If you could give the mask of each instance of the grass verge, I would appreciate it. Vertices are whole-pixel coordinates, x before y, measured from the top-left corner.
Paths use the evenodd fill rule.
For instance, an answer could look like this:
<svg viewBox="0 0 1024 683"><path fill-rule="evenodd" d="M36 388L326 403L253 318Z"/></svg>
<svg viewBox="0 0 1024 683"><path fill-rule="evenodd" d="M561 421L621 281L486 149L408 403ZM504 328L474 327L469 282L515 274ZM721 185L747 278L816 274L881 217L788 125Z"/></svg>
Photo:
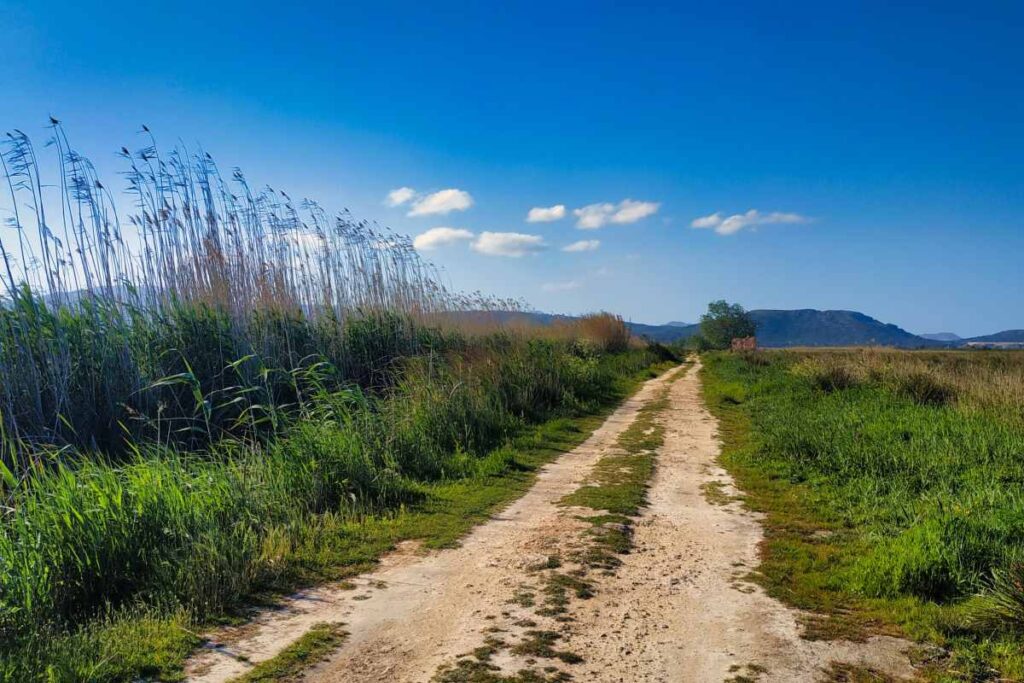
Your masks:
<svg viewBox="0 0 1024 683"><path fill-rule="evenodd" d="M755 355L711 354L705 357L703 380L706 405L719 420L723 448L721 463L733 475L749 507L765 514L765 536L757 578L772 596L819 616L807 621L807 638L861 638L881 631L944 647L946 655L923 649L920 662L927 678L938 681L1019 680L1024 676L1024 639L1011 618L988 624L982 617L991 613L993 577L1012 570L1024 537L1024 502L1019 493L1024 470L1024 430L1008 404L983 406L972 396L957 402L947 370L975 360L965 354L927 359L908 353L886 355L887 368L854 366L865 361L847 352L816 352L809 360L801 353L769 352ZM977 363L1007 363L1009 374L1017 373L1022 357L982 358ZM926 384L929 391L910 391Z"/></svg>
<svg viewBox="0 0 1024 683"><path fill-rule="evenodd" d="M339 623L322 623L313 625L301 638L271 659L261 663L245 674L233 680L232 683L283 683L299 680L306 668L328 657L335 649L341 645L347 634Z"/></svg>

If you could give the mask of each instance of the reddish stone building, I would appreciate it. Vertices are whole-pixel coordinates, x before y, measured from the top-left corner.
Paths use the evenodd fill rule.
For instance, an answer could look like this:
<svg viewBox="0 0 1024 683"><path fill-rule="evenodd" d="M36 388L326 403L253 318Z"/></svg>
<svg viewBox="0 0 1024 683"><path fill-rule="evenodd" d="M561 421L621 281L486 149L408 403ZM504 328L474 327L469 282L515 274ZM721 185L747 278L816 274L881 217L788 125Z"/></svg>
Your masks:
<svg viewBox="0 0 1024 683"><path fill-rule="evenodd" d="M750 337L736 338L732 339L731 344L731 350L736 351L751 351L757 349L757 341L755 336L748 336Z"/></svg>

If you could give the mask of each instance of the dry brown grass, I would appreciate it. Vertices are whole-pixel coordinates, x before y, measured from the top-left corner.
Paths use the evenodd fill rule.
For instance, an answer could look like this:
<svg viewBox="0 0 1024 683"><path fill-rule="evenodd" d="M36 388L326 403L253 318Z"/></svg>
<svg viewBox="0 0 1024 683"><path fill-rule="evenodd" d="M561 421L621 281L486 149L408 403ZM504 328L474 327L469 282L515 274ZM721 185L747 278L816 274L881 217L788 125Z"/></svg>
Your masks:
<svg viewBox="0 0 1024 683"><path fill-rule="evenodd" d="M1024 351L971 351L963 350L919 351L867 348L848 349L806 349L788 352L803 356L795 368L797 372L811 376L817 385L824 390L841 389L867 382L886 384L919 402L931 404L954 404L959 408L971 411L992 411L1009 418L1024 422Z"/></svg>
<svg viewBox="0 0 1024 683"><path fill-rule="evenodd" d="M430 322L446 329L452 329L470 337L486 336L501 332L532 338L581 343L604 352L616 352L644 346L643 341L632 336L627 325L620 316L605 312L590 313L577 318L555 318L548 324L527 313L516 310L503 310L497 309L438 313L428 317Z"/></svg>

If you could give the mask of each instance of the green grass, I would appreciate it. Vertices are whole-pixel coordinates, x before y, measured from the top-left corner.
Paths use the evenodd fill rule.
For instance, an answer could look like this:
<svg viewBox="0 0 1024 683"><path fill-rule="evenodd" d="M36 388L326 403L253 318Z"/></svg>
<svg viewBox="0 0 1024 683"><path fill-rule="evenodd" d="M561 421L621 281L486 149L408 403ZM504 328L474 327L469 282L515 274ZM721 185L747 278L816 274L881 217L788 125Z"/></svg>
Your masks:
<svg viewBox="0 0 1024 683"><path fill-rule="evenodd" d="M77 548L89 549L88 561L80 565L94 577L89 595L64 583L56 585L75 606L110 600L100 621L85 612L79 626L63 629L40 620L36 629L4 643L0 680L125 681L143 673L171 681L180 676L180 664L205 623L255 599L268 600L302 585L354 575L371 567L381 555L403 540L419 539L428 547L450 547L473 526L527 490L540 466L584 440L622 396L663 366L651 366L652 355L634 353L601 360L604 391L582 404L562 394L563 408L588 414L556 417L531 427L520 427L497 448L474 457L455 444L449 461L454 474L432 481L403 475L369 471L368 486L388 485L396 494L363 503L337 495L329 459L350 443L352 426L299 425L300 449L285 443L254 458L222 462L160 457L116 468L87 462L35 481L42 496L21 500L22 521L52 520L40 545L25 548L26 535L4 537L15 550L4 561L30 559L46 572ZM5 575L9 585L49 586L27 572ZM429 425L413 423L423 443L444 442L445 432L432 438ZM10 610L6 617L32 628L31 614ZM139 565L141 542L160 562ZM464 419L487 420L487 413L469 406ZM132 639L112 646L117 632L139 632ZM351 491L352 474L340 480L341 491ZM139 609L152 628L140 632ZM522 396L537 410L537 395ZM119 605L112 602L119 595L129 597ZM76 536L52 539L57 532ZM444 402L434 410L451 410Z"/></svg>
<svg viewBox="0 0 1024 683"><path fill-rule="evenodd" d="M1024 640L1012 618L993 616L993 576L1014 571L1024 549L1024 421L1015 402L1024 355L951 354L862 356L849 352L767 352L754 355L710 354L704 358L704 391L707 405L719 419L724 446L721 462L734 475L748 507L766 513L766 533L758 577L771 595L821 616L808 622L808 637L859 637L875 631L902 634L949 649L950 656L926 667L935 680L980 680L999 672L1007 681L1024 678ZM987 372L990 383L1006 400L995 402L971 376ZM1003 606L1012 613L1019 613L1012 598Z"/></svg>
<svg viewBox="0 0 1024 683"><path fill-rule="evenodd" d="M314 625L301 637L273 658L259 664L242 676L233 679L232 683L283 683L300 680L304 671L310 666L325 659L342 644L347 635L342 624L330 623L322 623Z"/></svg>
<svg viewBox="0 0 1024 683"><path fill-rule="evenodd" d="M523 640L511 648L512 653L517 655L550 659L557 659L568 664L582 663L583 658L572 652L557 650L553 647L563 636L555 631L537 630L528 630Z"/></svg>

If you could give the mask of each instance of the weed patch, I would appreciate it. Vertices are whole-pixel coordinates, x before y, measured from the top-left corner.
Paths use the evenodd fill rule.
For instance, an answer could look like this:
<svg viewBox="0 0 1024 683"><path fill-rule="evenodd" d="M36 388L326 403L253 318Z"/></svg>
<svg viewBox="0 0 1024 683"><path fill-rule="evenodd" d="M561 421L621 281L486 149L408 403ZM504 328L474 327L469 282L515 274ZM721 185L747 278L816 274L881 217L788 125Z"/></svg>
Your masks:
<svg viewBox="0 0 1024 683"><path fill-rule="evenodd" d="M337 648L341 645L347 635L340 624L323 623L312 626L301 638L271 659L261 663L245 674L235 679L232 683L283 683L299 680L303 671L311 665L325 659Z"/></svg>

